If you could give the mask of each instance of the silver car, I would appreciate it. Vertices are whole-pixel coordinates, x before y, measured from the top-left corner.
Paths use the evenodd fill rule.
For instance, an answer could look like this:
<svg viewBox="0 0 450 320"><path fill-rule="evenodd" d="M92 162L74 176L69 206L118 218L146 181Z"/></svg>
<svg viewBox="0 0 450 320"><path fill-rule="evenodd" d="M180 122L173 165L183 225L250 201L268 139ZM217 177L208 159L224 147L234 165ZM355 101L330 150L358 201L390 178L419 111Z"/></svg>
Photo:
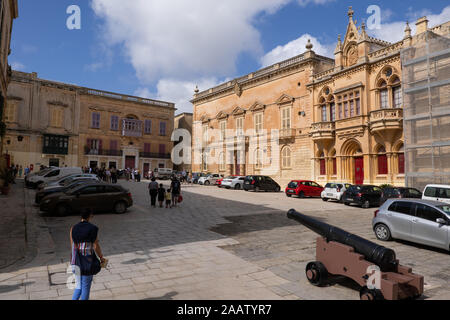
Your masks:
<svg viewBox="0 0 450 320"><path fill-rule="evenodd" d="M379 240L386 241L393 239L399 239L409 241L443 249L450 250L450 204L435 201L416 199L388 199L376 212L372 222L372 226L376 236Z"/></svg>

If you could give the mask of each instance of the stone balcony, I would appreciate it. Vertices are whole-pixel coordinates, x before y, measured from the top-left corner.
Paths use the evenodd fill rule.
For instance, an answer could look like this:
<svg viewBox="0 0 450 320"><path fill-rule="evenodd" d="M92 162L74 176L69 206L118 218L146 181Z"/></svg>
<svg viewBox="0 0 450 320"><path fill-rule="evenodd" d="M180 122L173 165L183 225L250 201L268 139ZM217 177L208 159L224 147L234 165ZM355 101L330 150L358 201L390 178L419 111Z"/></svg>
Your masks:
<svg viewBox="0 0 450 320"><path fill-rule="evenodd" d="M295 134L296 130L292 128L288 128L290 129L281 129L279 132L279 138L280 140L293 139L295 138Z"/></svg>
<svg viewBox="0 0 450 320"><path fill-rule="evenodd" d="M371 132L374 132L386 130L403 130L403 109L381 109L374 111L370 112L369 123Z"/></svg>
<svg viewBox="0 0 450 320"><path fill-rule="evenodd" d="M325 140L331 140L335 138L335 123L333 122L321 122L319 123L313 123L311 129L310 133L312 138L314 141Z"/></svg>

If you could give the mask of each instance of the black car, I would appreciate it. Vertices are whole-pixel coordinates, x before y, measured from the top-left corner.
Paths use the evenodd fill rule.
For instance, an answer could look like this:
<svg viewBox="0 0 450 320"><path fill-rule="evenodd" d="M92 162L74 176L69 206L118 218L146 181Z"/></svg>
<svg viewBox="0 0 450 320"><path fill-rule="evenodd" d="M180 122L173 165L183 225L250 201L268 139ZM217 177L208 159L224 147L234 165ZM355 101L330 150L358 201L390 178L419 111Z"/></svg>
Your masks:
<svg viewBox="0 0 450 320"><path fill-rule="evenodd" d="M256 192L261 191L269 191L280 192L281 188L280 185L271 178L267 176L254 175L252 176L246 176L244 182L243 189L246 191L252 190Z"/></svg>
<svg viewBox="0 0 450 320"><path fill-rule="evenodd" d="M380 201L382 192L382 189L376 186L370 185L353 185L348 188L345 192L342 198L342 202L346 205L350 205L351 203L355 203L363 208L368 208L371 206L379 206Z"/></svg>
<svg viewBox="0 0 450 320"><path fill-rule="evenodd" d="M38 204L48 195L60 192L64 192L70 189L83 184L92 182L96 182L96 180L87 178L85 179L80 179L72 181L70 183L60 186L60 185L52 187L45 188L37 192L35 196L35 203Z"/></svg>
<svg viewBox="0 0 450 320"><path fill-rule="evenodd" d="M382 193L380 201L380 206L385 203L386 200L392 198L414 198L421 199L422 197L422 192L414 188L398 187L389 187L382 190Z"/></svg>

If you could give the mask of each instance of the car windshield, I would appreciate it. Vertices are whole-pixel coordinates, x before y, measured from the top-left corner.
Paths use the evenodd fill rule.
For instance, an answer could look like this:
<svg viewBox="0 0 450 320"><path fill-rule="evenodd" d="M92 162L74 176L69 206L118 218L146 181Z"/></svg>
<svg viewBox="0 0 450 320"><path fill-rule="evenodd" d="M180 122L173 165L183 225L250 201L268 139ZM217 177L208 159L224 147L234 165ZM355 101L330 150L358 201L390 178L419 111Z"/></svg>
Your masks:
<svg viewBox="0 0 450 320"><path fill-rule="evenodd" d="M233 179L236 177L230 176L227 177L223 179Z"/></svg>
<svg viewBox="0 0 450 320"><path fill-rule="evenodd" d="M443 211L448 215L450 215L450 205L440 205L436 207Z"/></svg>
<svg viewBox="0 0 450 320"><path fill-rule="evenodd" d="M334 183L330 183L326 184L325 188L337 188L337 185Z"/></svg>
<svg viewBox="0 0 450 320"><path fill-rule="evenodd" d="M45 175L46 174L52 170L54 168L49 168L42 170L37 173L36 174L36 175L41 176Z"/></svg>

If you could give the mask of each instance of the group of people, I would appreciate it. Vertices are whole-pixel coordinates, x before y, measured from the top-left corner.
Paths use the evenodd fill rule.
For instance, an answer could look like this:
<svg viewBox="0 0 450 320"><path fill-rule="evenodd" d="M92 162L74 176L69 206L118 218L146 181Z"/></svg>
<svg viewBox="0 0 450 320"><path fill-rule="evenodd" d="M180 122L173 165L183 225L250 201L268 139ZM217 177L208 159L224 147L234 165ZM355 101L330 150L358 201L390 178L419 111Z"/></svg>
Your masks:
<svg viewBox="0 0 450 320"><path fill-rule="evenodd" d="M156 208L156 200L158 200L160 208L162 208L165 200L165 207L168 208L177 207L177 206L181 199L181 185L180 181L176 176L172 176L171 181L170 187L166 190L163 184L158 184L153 176L148 187L151 200L151 207Z"/></svg>
<svg viewBox="0 0 450 320"><path fill-rule="evenodd" d="M83 172L86 173L95 174L101 179L106 182L116 184L118 180L119 173L117 169L115 167L109 168L102 167L100 169L96 167L94 168L82 167Z"/></svg>
<svg viewBox="0 0 450 320"><path fill-rule="evenodd" d="M127 168L124 173L125 175L126 180L128 181L132 180L130 181L140 182L141 180L141 174L139 170L137 169L133 169Z"/></svg>

